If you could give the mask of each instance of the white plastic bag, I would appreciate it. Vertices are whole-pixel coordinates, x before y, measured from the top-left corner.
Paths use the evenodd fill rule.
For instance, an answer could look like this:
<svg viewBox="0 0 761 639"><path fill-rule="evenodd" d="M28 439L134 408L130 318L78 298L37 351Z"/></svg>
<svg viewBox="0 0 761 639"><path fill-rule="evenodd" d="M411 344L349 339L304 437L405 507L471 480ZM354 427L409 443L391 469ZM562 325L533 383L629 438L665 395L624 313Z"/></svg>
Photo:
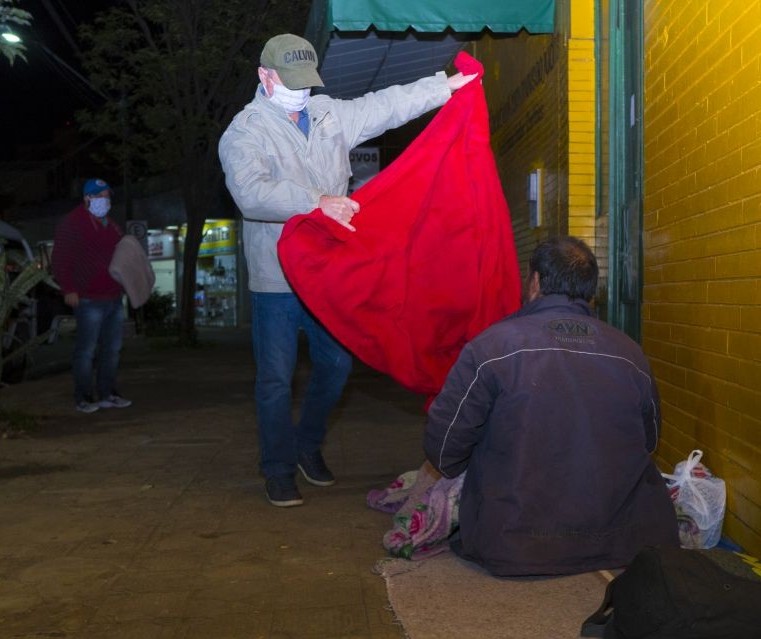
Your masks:
<svg viewBox="0 0 761 639"><path fill-rule="evenodd" d="M675 466L673 474L661 473L665 479L676 510L679 528L680 543L682 547L694 549L715 547L720 540L726 504L726 487L724 481L714 476L700 461L704 452L700 450L693 450L686 461L681 461Z"/></svg>

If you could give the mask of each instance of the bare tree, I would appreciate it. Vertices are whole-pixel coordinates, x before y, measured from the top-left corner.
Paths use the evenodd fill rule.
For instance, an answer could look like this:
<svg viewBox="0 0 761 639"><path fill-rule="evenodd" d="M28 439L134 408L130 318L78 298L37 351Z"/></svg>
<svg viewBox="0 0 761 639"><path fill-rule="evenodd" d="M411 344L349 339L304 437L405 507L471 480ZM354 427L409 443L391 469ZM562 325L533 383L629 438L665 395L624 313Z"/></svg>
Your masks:
<svg viewBox="0 0 761 639"><path fill-rule="evenodd" d="M119 6L98 15L93 24L81 28L86 48L84 63L93 84L110 97L102 109L89 111L82 119L83 128L99 135L111 136L108 150L122 168L125 190L134 176L173 172L178 176L187 218L187 233L184 246L183 273L180 295L180 339L188 343L196 340L194 299L197 259L205 220L219 203L223 177L217 154L217 144L220 136L235 113L252 98L257 82L256 69L261 48L268 37L282 31L302 32L310 4L308 0L123 0Z"/></svg>

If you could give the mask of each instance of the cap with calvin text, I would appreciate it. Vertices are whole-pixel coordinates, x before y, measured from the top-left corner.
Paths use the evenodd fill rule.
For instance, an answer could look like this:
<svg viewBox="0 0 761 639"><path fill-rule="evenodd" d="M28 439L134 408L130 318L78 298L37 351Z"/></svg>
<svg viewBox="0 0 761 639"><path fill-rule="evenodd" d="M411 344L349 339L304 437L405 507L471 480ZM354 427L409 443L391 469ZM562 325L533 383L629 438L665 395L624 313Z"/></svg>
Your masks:
<svg viewBox="0 0 761 639"><path fill-rule="evenodd" d="M317 71L318 62L315 50L310 42L293 34L281 34L268 40L261 53L260 66L275 70L283 83L287 88L292 90L324 85Z"/></svg>

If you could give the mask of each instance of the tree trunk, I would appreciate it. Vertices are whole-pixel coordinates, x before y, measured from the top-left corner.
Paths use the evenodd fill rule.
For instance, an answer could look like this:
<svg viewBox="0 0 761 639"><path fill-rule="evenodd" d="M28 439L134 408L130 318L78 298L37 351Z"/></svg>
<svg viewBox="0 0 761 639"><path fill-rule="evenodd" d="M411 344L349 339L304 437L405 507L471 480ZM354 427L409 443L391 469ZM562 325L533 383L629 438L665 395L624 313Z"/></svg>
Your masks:
<svg viewBox="0 0 761 639"><path fill-rule="evenodd" d="M180 343L186 345L194 345L197 341L195 298L196 286L197 261L203 236L203 230L208 212L214 210L217 194L221 180L221 173L216 154L216 147L211 147L207 152L194 155L189 150L183 174L183 183L182 190L187 222L187 230L183 255L183 268L180 301L179 334Z"/></svg>
<svg viewBox="0 0 761 639"><path fill-rule="evenodd" d="M195 304L197 262L202 236L205 217L186 207L187 215L187 233L185 239L183 254L183 269L181 281L179 328L179 340L182 345L193 345L197 343L197 332L195 324L196 315Z"/></svg>

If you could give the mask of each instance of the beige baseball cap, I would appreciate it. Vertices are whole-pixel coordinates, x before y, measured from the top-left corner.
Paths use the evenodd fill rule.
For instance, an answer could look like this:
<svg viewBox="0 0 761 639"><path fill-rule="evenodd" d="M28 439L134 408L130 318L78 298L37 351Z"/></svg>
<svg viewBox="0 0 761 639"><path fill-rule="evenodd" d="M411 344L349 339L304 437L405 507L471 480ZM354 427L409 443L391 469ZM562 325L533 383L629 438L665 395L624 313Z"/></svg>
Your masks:
<svg viewBox="0 0 761 639"><path fill-rule="evenodd" d="M270 38L263 48L260 59L260 66L275 70L283 83L287 88L292 90L324 85L317 71L318 60L315 50L311 43L303 38L292 34L283 34Z"/></svg>

